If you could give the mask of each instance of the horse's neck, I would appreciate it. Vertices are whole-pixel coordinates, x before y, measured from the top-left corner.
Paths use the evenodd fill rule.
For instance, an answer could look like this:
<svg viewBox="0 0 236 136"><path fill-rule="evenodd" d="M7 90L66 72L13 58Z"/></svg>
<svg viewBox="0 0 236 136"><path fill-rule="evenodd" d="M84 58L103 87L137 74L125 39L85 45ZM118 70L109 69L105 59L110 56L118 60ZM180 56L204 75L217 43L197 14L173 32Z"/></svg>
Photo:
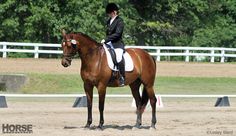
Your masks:
<svg viewBox="0 0 236 136"><path fill-rule="evenodd" d="M82 65L81 70L88 71L94 71L94 72L100 69L100 65L101 59L103 53L102 48L102 46L98 45L97 45L96 41L91 40L89 37L82 34L79 34L78 37L81 41L81 45L85 48L81 49L80 55L82 63Z"/></svg>
<svg viewBox="0 0 236 136"><path fill-rule="evenodd" d="M82 65L81 69L82 67L82 70L91 71L97 71L100 67L101 60L102 58L103 52L101 48L102 47L98 47L90 49L90 52L88 49L87 53L86 53L81 56Z"/></svg>

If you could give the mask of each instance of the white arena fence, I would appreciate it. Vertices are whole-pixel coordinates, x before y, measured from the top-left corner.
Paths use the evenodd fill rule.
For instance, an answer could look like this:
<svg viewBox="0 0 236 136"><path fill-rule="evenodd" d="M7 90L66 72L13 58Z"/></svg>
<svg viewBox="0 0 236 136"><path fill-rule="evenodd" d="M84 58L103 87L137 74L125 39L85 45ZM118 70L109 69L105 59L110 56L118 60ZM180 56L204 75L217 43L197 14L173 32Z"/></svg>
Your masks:
<svg viewBox="0 0 236 136"><path fill-rule="evenodd" d="M192 98L217 98L217 103L216 101L215 107L222 106L230 106L229 99L227 98L236 98L236 95L197 95L193 95L171 94L157 94L156 97L157 99L156 108L163 108L164 106L162 99L163 97L166 98ZM78 107L75 105L78 105L77 100L77 98L81 98L84 99L85 94L0 94L0 108L5 108L7 107L7 103L5 97L16 98L56 98L76 98L76 100L74 103L73 107ZM107 94L106 97L109 98L132 98L133 100L131 104L131 107L136 107L134 98L133 97L131 94ZM92 96L98 98L98 94L95 94ZM150 107L150 102L148 102L147 107ZM222 100L223 98L228 100ZM84 103L80 101L80 105L82 103ZM224 102L224 101L228 101L229 102Z"/></svg>
<svg viewBox="0 0 236 136"><path fill-rule="evenodd" d="M226 58L236 58L236 48L224 48L204 47L176 47L150 46L126 46L126 48L139 48L147 50L150 54L151 55L155 57L157 61L161 61L161 57L172 57L170 56L184 57L186 63L190 61L190 57L195 57L196 61L204 59L207 57L210 57L210 62L215 62L215 59L217 56L222 63L226 61ZM39 58L39 54L62 54L61 45L59 44L55 44L35 43L26 43L6 42L0 42L0 53L2 53L2 58L7 58L7 54L12 52L15 53L29 53L34 54L34 58Z"/></svg>
<svg viewBox="0 0 236 136"><path fill-rule="evenodd" d="M14 98L72 98L85 96L85 94L0 94L0 96L10 97ZM236 95L229 95L225 94L219 95L193 95L175 94L158 94L155 96L158 96L166 98L215 98L227 96L232 98L236 97ZM111 98L132 98L134 97L130 94L107 94L106 97ZM98 94L94 94L93 97L98 97Z"/></svg>
<svg viewBox="0 0 236 136"><path fill-rule="evenodd" d="M85 94L0 94L0 98L2 96L6 97L17 98L76 98L85 96ZM178 94L180 95L172 94L161 94L163 95L158 94L156 95L157 99L157 108L161 108L165 106L163 106L162 98L219 98L217 99L225 97L234 98L236 97L236 95L226 95L228 94L222 95L188 95ZM132 98L133 100L131 104L132 107L135 107L135 100L134 100L132 95L130 94L107 94L106 97L109 98ZM92 96L98 98L98 94L95 94ZM150 106L150 103L148 103L147 106Z"/></svg>

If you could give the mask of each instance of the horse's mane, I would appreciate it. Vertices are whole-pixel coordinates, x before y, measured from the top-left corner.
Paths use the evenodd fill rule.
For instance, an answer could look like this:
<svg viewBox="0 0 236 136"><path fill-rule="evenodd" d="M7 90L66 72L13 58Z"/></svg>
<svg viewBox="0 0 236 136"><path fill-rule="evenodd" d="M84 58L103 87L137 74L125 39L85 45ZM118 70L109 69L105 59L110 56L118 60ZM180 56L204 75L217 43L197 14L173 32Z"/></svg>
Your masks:
<svg viewBox="0 0 236 136"><path fill-rule="evenodd" d="M99 43L95 40L86 34L85 34L81 32L77 32L73 34L79 34L83 36L84 37L85 37L94 42L97 44L101 44Z"/></svg>

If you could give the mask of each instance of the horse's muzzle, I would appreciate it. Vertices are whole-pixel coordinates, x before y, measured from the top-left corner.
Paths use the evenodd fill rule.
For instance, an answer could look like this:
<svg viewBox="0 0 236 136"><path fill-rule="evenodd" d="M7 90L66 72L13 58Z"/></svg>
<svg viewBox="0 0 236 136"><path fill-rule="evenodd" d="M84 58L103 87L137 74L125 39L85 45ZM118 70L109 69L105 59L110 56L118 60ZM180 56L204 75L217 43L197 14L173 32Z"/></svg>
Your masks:
<svg viewBox="0 0 236 136"><path fill-rule="evenodd" d="M71 65L72 58L70 57L63 57L61 63L64 67L67 67Z"/></svg>

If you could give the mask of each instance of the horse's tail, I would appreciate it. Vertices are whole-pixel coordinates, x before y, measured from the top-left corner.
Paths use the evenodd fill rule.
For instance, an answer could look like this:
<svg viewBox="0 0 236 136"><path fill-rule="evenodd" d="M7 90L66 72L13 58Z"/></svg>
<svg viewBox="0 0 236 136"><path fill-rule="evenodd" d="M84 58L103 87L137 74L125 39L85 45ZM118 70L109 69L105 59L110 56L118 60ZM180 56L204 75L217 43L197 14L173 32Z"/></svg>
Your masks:
<svg viewBox="0 0 236 136"><path fill-rule="evenodd" d="M145 87L143 87L142 95L141 100L142 105L141 110L141 112L145 112L144 111L148 102L149 98L147 91ZM152 57L152 59L155 65L155 70L156 68L156 61L154 57ZM156 75L156 72L155 73Z"/></svg>
<svg viewBox="0 0 236 136"><path fill-rule="evenodd" d="M155 69L156 67L156 61L154 57L152 57L153 61L155 65Z"/></svg>

